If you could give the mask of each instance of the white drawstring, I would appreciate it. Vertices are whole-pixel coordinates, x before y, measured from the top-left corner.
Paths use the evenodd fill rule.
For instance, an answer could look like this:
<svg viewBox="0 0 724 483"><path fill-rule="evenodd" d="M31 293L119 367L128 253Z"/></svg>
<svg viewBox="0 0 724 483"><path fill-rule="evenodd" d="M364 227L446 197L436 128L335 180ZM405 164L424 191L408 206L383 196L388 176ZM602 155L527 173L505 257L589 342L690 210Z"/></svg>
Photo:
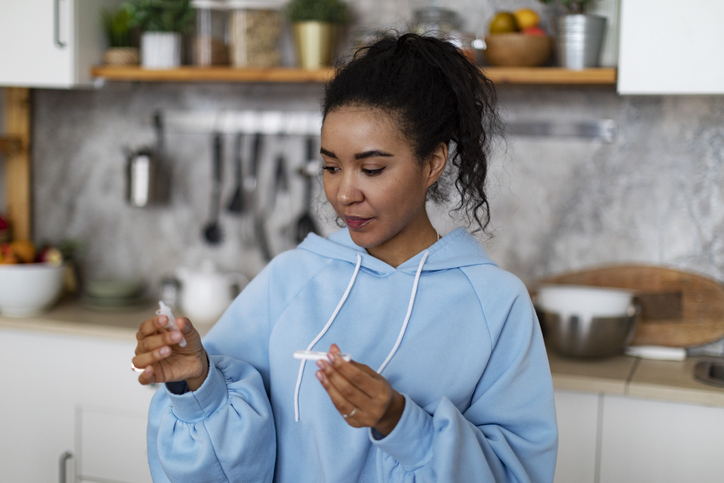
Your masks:
<svg viewBox="0 0 724 483"><path fill-rule="evenodd" d="M395 344L382 364L376 372L381 373L388 364L395 354L399 347L406 331L413 308L416 294L422 270L426 260L430 252L426 251L423 255L416 273L406 316ZM355 281L360 268L362 259L358 253L356 267L346 290L329 320L320 332L308 346L306 350L312 350L315 345L324 335L332 324L342 307L348 296ZM299 394L306 360L301 360L294 396L295 422L299 422Z"/></svg>
<svg viewBox="0 0 724 483"><path fill-rule="evenodd" d="M425 262L430 252L426 251L423 256L417 270L409 303L407 313L400 332L398 336L397 341L385 360L377 371L378 374L382 372L394 355L399 347L404 336L410 318L414 303L416 293L422 269Z"/></svg>
<svg viewBox="0 0 724 483"><path fill-rule="evenodd" d="M354 283L360 268L362 259L361 255L357 253L357 261L355 269L347 288L331 317L321 331L309 345L306 350L311 350L314 346L324 335L332 324L349 294ZM300 363L300 367L296 384L294 397L295 421L299 422L299 393L306 360L303 359Z"/></svg>

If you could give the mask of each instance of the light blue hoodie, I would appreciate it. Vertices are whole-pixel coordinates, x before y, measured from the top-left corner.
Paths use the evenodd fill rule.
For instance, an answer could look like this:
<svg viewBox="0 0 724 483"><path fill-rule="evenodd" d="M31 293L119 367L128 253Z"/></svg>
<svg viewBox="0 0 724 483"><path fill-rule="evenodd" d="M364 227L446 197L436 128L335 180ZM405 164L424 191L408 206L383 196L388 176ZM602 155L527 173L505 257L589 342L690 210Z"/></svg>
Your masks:
<svg viewBox="0 0 724 483"><path fill-rule="evenodd" d="M197 391L188 392L185 383L167 384L156 393L151 404L148 429L148 456L154 481L311 482L437 482L552 481L557 454L557 430L551 376L539 326L527 290L518 279L492 262L475 238L459 228L395 269L353 244L346 228L325 239L311 234L298 248L276 257L236 299L203 341L211 360L208 378ZM398 425L386 438L369 428L355 429L346 424L315 375L316 365L293 359L293 351L304 349L327 351L333 342L359 362L378 370L407 401Z"/></svg>

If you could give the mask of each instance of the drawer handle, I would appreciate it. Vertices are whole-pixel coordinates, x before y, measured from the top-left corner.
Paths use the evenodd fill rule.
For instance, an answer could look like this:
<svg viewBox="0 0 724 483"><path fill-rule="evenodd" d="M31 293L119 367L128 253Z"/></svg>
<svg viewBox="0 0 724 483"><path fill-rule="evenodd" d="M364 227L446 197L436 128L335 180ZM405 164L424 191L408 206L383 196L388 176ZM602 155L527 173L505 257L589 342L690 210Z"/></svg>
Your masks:
<svg viewBox="0 0 724 483"><path fill-rule="evenodd" d="M73 453L66 451L60 456L59 463L59 483L66 483L67 461L73 457Z"/></svg>

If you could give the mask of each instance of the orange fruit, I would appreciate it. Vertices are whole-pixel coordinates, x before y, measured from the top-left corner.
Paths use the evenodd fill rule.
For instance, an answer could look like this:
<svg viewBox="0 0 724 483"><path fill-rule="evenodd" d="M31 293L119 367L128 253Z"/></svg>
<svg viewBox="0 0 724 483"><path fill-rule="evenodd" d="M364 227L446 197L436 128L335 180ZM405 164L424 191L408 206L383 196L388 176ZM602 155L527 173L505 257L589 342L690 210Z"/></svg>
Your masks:
<svg viewBox="0 0 724 483"><path fill-rule="evenodd" d="M523 8L525 9L519 9L513 12L514 17L517 25L520 30L523 30L528 28L537 26L540 22L540 18L538 14L531 9Z"/></svg>
<svg viewBox="0 0 724 483"><path fill-rule="evenodd" d="M492 34L509 33L518 31L518 27L514 15L510 12L502 11L495 14L491 21L489 27L491 35Z"/></svg>
<svg viewBox="0 0 724 483"><path fill-rule="evenodd" d="M10 249L20 261L22 263L32 263L35 258L35 247L33 243L27 240L17 240L10 243Z"/></svg>

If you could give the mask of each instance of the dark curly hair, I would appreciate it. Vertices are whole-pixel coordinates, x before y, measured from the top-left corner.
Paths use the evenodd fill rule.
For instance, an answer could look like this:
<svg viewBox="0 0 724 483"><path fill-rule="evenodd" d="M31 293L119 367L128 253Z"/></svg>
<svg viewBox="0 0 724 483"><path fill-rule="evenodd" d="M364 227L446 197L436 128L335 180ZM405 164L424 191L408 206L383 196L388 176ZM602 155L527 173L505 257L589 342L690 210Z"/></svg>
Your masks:
<svg viewBox="0 0 724 483"><path fill-rule="evenodd" d="M358 51L351 61L337 71L335 76L326 86L322 107L324 117L333 110L349 106L362 106L382 109L391 115L410 144L417 159L421 161L428 159L440 143L445 143L450 151L449 160L454 169L446 177L454 176L454 185L460 196L460 201L452 210L463 213L469 223L475 223L484 233L490 221L489 205L486 193L486 180L493 136L503 134L503 126L496 108L496 93L492 82L452 43L432 37L408 33L400 36L388 36ZM449 200L449 183L441 180L429 189L429 197L437 202Z"/></svg>

